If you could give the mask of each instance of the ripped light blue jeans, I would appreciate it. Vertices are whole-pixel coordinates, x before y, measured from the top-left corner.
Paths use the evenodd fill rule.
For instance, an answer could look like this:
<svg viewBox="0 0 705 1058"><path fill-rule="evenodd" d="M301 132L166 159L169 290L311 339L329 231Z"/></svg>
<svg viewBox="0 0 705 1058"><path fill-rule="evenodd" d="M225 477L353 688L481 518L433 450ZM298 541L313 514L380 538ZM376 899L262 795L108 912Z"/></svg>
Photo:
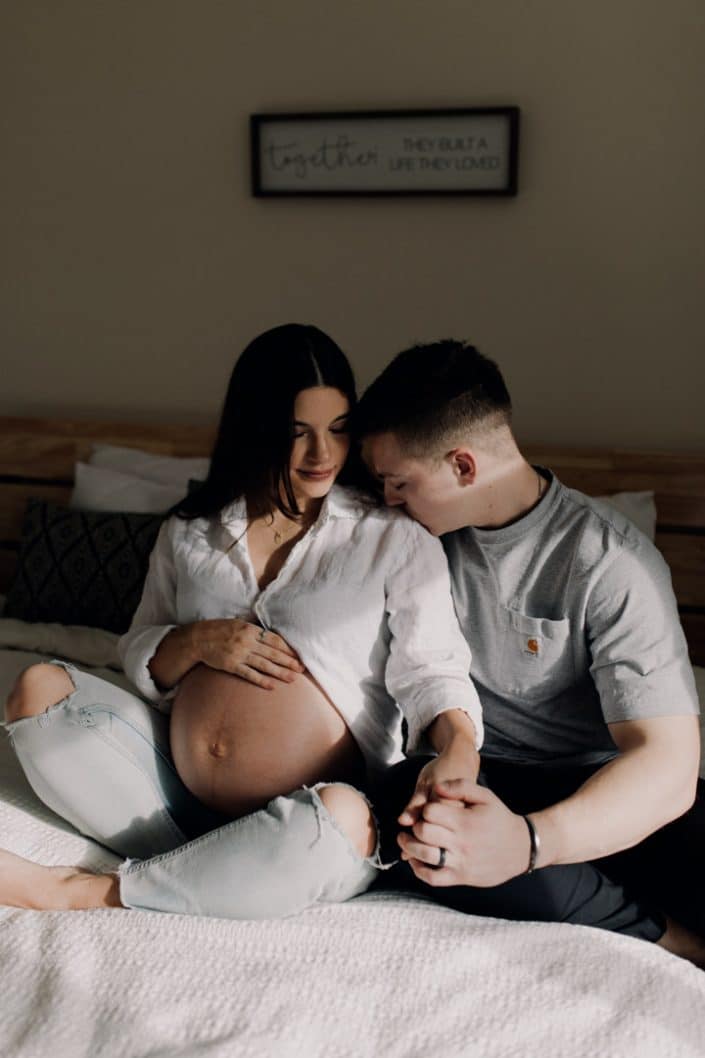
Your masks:
<svg viewBox="0 0 705 1058"><path fill-rule="evenodd" d="M363 859L329 814L319 795L321 784L272 799L265 808L232 822L204 807L185 787L174 768L169 747L169 719L136 695L62 661L52 661L67 671L76 689L46 712L5 724L16 754L37 797L77 829L127 859L119 869L120 898L125 907L239 919L275 918L291 915L317 903L344 901L368 889L381 865L378 853Z"/></svg>

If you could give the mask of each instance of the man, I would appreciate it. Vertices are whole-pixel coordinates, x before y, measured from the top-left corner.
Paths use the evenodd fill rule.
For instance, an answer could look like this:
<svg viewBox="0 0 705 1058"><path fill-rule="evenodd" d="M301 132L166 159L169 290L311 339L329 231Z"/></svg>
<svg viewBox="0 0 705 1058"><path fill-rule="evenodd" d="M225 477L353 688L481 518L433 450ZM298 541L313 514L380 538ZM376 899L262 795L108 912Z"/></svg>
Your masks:
<svg viewBox="0 0 705 1058"><path fill-rule="evenodd" d="M442 541L449 561L456 611L473 653L471 672L483 705L485 732L481 770L435 786L430 798L415 783L426 757L411 758L391 771L377 798L381 812L404 827L397 837L407 883L431 889L437 899L466 911L515 918L579 922L644 937L705 966L704 841L705 801L696 795L699 755L698 702L666 564L654 546L625 519L601 503L563 486L549 470L531 466L520 453L511 429L511 401L498 367L470 345L447 341L412 348L397 356L364 395L356 415L365 460L383 487L386 503L402 507Z"/></svg>

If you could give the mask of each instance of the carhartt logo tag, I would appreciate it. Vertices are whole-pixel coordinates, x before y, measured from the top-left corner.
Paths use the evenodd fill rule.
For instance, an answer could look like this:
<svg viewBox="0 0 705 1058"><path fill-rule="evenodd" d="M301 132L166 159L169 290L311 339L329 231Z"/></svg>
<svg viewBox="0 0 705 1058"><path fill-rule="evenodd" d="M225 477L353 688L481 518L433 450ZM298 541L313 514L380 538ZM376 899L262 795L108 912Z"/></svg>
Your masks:
<svg viewBox="0 0 705 1058"><path fill-rule="evenodd" d="M538 656L540 652L540 644L538 639L531 637L526 640L525 647L525 652L531 656Z"/></svg>

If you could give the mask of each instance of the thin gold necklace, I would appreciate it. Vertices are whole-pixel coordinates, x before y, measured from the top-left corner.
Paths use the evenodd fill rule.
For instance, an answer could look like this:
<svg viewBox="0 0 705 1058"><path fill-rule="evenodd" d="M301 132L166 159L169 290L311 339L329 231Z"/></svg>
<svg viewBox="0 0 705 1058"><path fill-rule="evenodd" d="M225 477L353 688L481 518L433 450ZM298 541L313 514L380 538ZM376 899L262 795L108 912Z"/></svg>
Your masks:
<svg viewBox="0 0 705 1058"><path fill-rule="evenodd" d="M268 524L272 531L275 545L280 545L284 539L289 539L302 529L307 531L313 523L314 519L306 520L303 516L300 523L293 519L286 518L286 522L290 523L294 527L292 531L285 533L276 525L274 512L270 512L269 516L271 520Z"/></svg>
<svg viewBox="0 0 705 1058"><path fill-rule="evenodd" d="M268 524L272 531L275 545L279 545L283 540L285 535L275 523L275 517L272 511L269 516L271 520Z"/></svg>

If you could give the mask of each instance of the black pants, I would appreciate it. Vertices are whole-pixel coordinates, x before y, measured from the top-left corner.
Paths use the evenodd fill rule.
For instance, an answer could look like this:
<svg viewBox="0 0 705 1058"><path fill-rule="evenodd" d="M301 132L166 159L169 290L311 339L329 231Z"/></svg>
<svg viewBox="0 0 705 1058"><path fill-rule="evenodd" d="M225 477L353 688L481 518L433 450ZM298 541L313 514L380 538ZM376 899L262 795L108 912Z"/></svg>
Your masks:
<svg viewBox="0 0 705 1058"><path fill-rule="evenodd" d="M687 813L630 849L590 863L549 866L488 889L468 886L432 887L418 880L404 861L380 876L379 886L420 892L442 904L467 913L518 920L570 922L602 928L654 941L664 933L666 915L705 937L705 785L699 781L697 801ZM540 810L571 795L598 769L594 767L564 768L515 765L493 760L483 760L479 781L497 794L511 810L523 814ZM389 861L400 855L396 836L401 828L396 820L414 789L419 770L431 757L416 755L389 769L374 789L373 796L381 832L383 857Z"/></svg>

